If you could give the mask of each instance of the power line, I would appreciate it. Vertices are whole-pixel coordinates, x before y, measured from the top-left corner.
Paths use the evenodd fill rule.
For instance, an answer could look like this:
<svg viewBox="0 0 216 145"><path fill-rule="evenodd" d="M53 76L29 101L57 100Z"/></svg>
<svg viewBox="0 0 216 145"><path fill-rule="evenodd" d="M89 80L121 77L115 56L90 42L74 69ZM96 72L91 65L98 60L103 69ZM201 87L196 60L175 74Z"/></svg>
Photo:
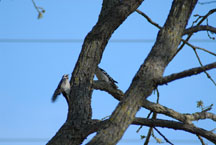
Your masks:
<svg viewBox="0 0 216 145"><path fill-rule="evenodd" d="M81 39L34 39L18 38L0 38L0 43L81 43L85 40ZM150 43L155 42L155 39L111 39L110 42L113 43ZM190 40L190 42L194 42L203 43L203 42L210 43L215 43L216 41L208 39L194 39Z"/></svg>
<svg viewBox="0 0 216 145"><path fill-rule="evenodd" d="M7 143L5 142L10 143L31 143L36 142L34 143L39 142L46 142L50 140L49 138L0 138L0 143ZM177 143L185 143L190 144L199 143L199 140L195 140L181 139L175 139L171 140L172 142ZM124 139L120 141L123 143L130 143L141 142L144 140L138 139ZM152 139L150 142L154 142ZM208 140L207 142L209 142Z"/></svg>

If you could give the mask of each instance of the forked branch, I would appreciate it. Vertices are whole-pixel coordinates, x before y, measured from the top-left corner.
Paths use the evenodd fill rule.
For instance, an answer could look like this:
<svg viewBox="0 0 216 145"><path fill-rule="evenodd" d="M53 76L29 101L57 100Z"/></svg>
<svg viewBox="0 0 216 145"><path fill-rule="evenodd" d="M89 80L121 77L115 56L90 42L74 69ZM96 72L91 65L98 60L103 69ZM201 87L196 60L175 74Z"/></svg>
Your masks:
<svg viewBox="0 0 216 145"><path fill-rule="evenodd" d="M201 128L199 128L191 124L186 124L174 121L167 120L155 119L155 120L143 118L135 118L135 119L132 124L136 125L140 125L156 127L164 127L173 129L182 130L192 133L196 135L200 135L200 136L204 137L210 141L214 143L216 143L216 134L213 133L213 132L205 130Z"/></svg>
<svg viewBox="0 0 216 145"><path fill-rule="evenodd" d="M212 113L206 112L198 112L191 114L183 114L178 112L174 110L164 106L157 103L154 103L147 100L144 100L142 103L142 107L143 107L156 113L163 114L170 117L180 121L187 124L192 124L192 121L203 119L210 119L214 121L216 121L216 115ZM101 90L107 92L113 96L116 99L120 101L123 99L124 94L121 90L115 89L113 89L110 85L103 81L94 81L93 85L94 89Z"/></svg>

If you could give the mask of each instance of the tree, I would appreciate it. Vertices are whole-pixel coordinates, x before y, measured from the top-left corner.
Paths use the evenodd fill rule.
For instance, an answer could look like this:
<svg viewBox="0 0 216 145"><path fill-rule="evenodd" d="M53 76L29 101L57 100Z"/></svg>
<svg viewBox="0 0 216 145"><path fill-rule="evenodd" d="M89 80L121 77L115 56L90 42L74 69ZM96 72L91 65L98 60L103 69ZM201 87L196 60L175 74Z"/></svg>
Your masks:
<svg viewBox="0 0 216 145"><path fill-rule="evenodd" d="M206 31L216 33L216 28L208 25L201 25L204 20L210 15L216 11L216 9L210 10L204 17L200 16L197 20L197 24L186 29L186 26L193 10L197 4L197 0L174 0L166 21L163 27L154 22L146 15L137 9L142 4L143 0L126 0L122 1L114 0L104 0L98 21L91 31L87 35L83 44L81 53L74 68L70 82L71 88L68 106L68 115L66 121L56 134L46 145L76 145L81 144L86 137L93 132L97 132L97 134L87 145L98 144L116 144L121 138L127 128L131 124L147 126L151 127L149 133L150 135L153 128L157 131L157 127L163 127L182 130L195 134L202 140L201 136L216 144L216 136L213 132L194 126L191 121L209 118L216 122L216 115L208 112L211 108L211 106L199 112L192 114L183 114L161 105L147 100L154 90L157 90L157 86L166 84L172 81L204 72L214 82L206 71L211 69L216 68L216 62L203 66L200 60L201 67L194 68L178 73L163 77L164 70L167 66L183 47L185 45L189 45L197 55L196 49L201 49L212 55L216 55L214 53L191 44L188 41L193 34L200 31ZM93 81L94 72L101 59L106 46L115 30L126 20L129 15L136 11L142 15L152 24L159 28L158 36L155 43L147 57L135 75L128 90L124 93L120 89L115 89L104 81ZM108 119L103 121L92 119L91 97L94 89L97 89L105 91L114 97L119 100L119 104ZM146 118L135 118L137 111L142 107L154 112L152 119ZM157 113L164 114L179 121L164 120L156 118ZM186 40L181 38L186 35L188 35ZM146 144L148 144L149 135L146 140ZM202 101L198 104L202 107ZM165 136L165 140L169 142Z"/></svg>

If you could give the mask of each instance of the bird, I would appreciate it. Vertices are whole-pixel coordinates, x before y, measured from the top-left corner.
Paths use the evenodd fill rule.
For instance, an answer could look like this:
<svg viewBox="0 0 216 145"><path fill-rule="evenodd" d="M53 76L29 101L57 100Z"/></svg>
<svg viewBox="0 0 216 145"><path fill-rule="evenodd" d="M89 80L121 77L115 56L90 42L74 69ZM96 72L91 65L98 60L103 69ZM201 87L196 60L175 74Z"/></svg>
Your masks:
<svg viewBox="0 0 216 145"><path fill-rule="evenodd" d="M109 75L106 71L101 68L97 66L96 71L95 69L95 74L98 79L99 80L104 81L112 85L113 88L117 89L118 88L116 84L114 84L119 82L116 81L110 76Z"/></svg>
<svg viewBox="0 0 216 145"><path fill-rule="evenodd" d="M61 92L65 98L68 104L69 102L70 87L69 78L69 74L64 74L62 77L62 78L57 87L52 97L52 102L55 102L59 94L60 96Z"/></svg>

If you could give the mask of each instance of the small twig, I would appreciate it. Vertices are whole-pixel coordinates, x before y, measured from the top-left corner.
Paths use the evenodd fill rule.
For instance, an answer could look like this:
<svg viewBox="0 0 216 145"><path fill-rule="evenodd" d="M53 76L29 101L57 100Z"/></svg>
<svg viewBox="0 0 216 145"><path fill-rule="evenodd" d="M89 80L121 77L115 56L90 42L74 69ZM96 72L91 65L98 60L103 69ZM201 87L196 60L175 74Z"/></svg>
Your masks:
<svg viewBox="0 0 216 145"><path fill-rule="evenodd" d="M186 44L192 48L195 49L199 49L204 51L212 55L216 56L216 54L210 51L200 47L195 46L184 40L181 40L186 43L184 44Z"/></svg>
<svg viewBox="0 0 216 145"><path fill-rule="evenodd" d="M144 145L148 145L148 143L149 143L152 132L153 128L151 127L150 127L147 135L145 140Z"/></svg>
<svg viewBox="0 0 216 145"><path fill-rule="evenodd" d="M157 132L160 136L161 135L166 142L172 145L175 145L169 141L159 130L155 127L154 128Z"/></svg>
<svg viewBox="0 0 216 145"><path fill-rule="evenodd" d="M212 103L211 105L204 108L203 108L202 112L207 112L211 110L213 105Z"/></svg>
<svg viewBox="0 0 216 145"><path fill-rule="evenodd" d="M150 118L150 116L153 112L154 111L150 111L146 118Z"/></svg>
<svg viewBox="0 0 216 145"><path fill-rule="evenodd" d="M197 49L193 49L198 60L201 66L202 68L203 66L203 65L199 56L196 50ZM215 86L216 86L216 83L209 74L210 73L208 73L204 70L205 75L206 73L207 78L208 78L212 81Z"/></svg>
<svg viewBox="0 0 216 145"><path fill-rule="evenodd" d="M199 135L197 135L197 136L200 141L202 145L206 145L205 144L201 136Z"/></svg>
<svg viewBox="0 0 216 145"><path fill-rule="evenodd" d="M143 126L142 125L137 129L136 133L138 133L141 129Z"/></svg>
<svg viewBox="0 0 216 145"><path fill-rule="evenodd" d="M156 102L158 105L159 101L159 96L160 96L158 88L156 88L157 94L157 100Z"/></svg>
<svg viewBox="0 0 216 145"><path fill-rule="evenodd" d="M109 118L111 116L109 115L110 116L106 116L101 119L101 121L103 121Z"/></svg>
<svg viewBox="0 0 216 145"><path fill-rule="evenodd" d="M38 13L40 13L40 11L34 0L32 0L32 2L34 6Z"/></svg>
<svg viewBox="0 0 216 145"><path fill-rule="evenodd" d="M215 40L215 37L212 37L207 29L207 34L210 39ZM208 26L209 25L208 22L208 17L206 20L206 25Z"/></svg>
<svg viewBox="0 0 216 145"><path fill-rule="evenodd" d="M207 18L208 18L208 16L215 12L216 12L216 9L213 9L211 10L204 16L202 18L197 25L197 26L201 25L202 22ZM176 53L173 55L171 60L179 53L186 43L184 41L181 46L177 49ZM189 34L185 41L189 41L190 37L191 38L193 34L192 32L191 34Z"/></svg>
<svg viewBox="0 0 216 145"><path fill-rule="evenodd" d="M201 31L210 31L211 33L215 33L216 35L216 28L212 26L208 25L201 25L197 26L193 26L189 28L185 29L185 30L183 34L184 35L194 33Z"/></svg>
<svg viewBox="0 0 216 145"><path fill-rule="evenodd" d="M35 2L36 1L32 0L32 2L34 6L38 13L38 19L42 18L43 17L43 13L45 13L45 11L42 7L38 7Z"/></svg>
<svg viewBox="0 0 216 145"><path fill-rule="evenodd" d="M156 23L151 20L146 14L141 11L137 9L136 8L136 12L140 14L146 18L148 22L160 29L162 29L161 25L160 27L159 24Z"/></svg>
<svg viewBox="0 0 216 145"><path fill-rule="evenodd" d="M160 144L161 143L163 143L161 139L157 138L154 134L154 130L153 129L151 136L152 134L152 136L156 141L156 142Z"/></svg>
<svg viewBox="0 0 216 145"><path fill-rule="evenodd" d="M148 145L150 139L153 129L154 128L150 127L145 141L144 145ZM157 105L159 102L159 92L157 88L156 87L157 95ZM153 112L152 119L156 119L157 117L157 113L155 112ZM152 111L151 112L152 114Z"/></svg>

